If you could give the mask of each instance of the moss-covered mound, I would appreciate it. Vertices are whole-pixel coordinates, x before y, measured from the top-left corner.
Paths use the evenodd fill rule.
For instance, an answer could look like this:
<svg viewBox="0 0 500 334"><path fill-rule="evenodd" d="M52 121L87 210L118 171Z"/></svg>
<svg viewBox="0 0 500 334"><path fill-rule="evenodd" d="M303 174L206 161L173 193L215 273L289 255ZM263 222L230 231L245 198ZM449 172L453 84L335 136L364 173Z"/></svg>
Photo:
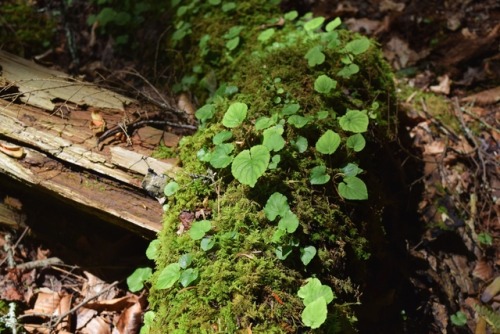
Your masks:
<svg viewBox="0 0 500 334"><path fill-rule="evenodd" d="M393 122L393 85L390 71L373 41L340 29L338 19L328 23L308 15L299 18L296 12L281 14L277 5L267 1L234 2L208 1L185 1L175 7L175 27L170 42L183 56L187 71L177 88L193 90L206 103L196 112L201 127L195 135L183 139L179 151L183 169L167 187L168 199L163 230L159 236L156 271L151 281L150 305L155 314L154 321L147 320L151 333L247 333L348 332L356 329L355 314L351 305L358 303L361 290L350 275L364 270L364 261L371 255L366 231L380 229L382 207L379 182L370 171L376 150L390 139Z"/></svg>

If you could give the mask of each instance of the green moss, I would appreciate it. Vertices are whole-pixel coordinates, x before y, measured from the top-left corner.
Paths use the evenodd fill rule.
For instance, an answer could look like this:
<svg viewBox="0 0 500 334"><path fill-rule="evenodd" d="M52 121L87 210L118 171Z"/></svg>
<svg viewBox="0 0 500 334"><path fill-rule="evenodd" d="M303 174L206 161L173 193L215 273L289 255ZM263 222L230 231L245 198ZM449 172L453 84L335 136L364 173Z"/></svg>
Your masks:
<svg viewBox="0 0 500 334"><path fill-rule="evenodd" d="M371 151L356 153L344 146L348 134L339 126L338 119L349 109L365 109L371 116L369 132L364 134L372 148L391 140L394 121L394 92L391 73L374 43L364 54L355 57L355 62L361 68L360 72L348 78L339 77L338 71L344 66L339 52L346 43L360 37L344 31L338 33L339 46L329 49L327 34L306 32L302 27L306 19L286 23L277 29L269 41L259 42L260 26L281 17L275 6L261 0L250 2L237 2L238 11L226 14L219 7L197 1L188 1L177 20L177 27L189 26L190 30L185 37L172 42L177 49L184 49L187 76L195 75L196 80L188 86L198 95L213 104L216 111L212 119L205 122L197 133L182 140L179 151L183 172L175 177L181 189L171 198L159 238L161 243L156 272L153 276L150 303L157 315L151 331L155 333L225 332L234 333L251 328L253 333L292 333L305 329L299 318L304 306L296 293L307 277L315 276L334 290L340 302L329 307L329 319L316 333L350 332L353 327L353 311L347 304L357 301L360 292L345 268L352 265L360 267L369 256L370 251L366 226L371 223L374 229L380 228L382 210L377 187L370 188L370 202L347 201L338 194L335 186L342 178L342 168L349 163L358 163L362 168L374 159ZM224 130L221 120L229 105L235 101L246 103L249 108L247 118L241 126L231 129L236 153L262 142L262 132L255 129L254 124L259 117L279 114L286 105L297 102L301 107L298 114L308 119L310 123L300 128L286 124L286 116L279 116L284 126L285 147L280 151L281 161L276 169L267 170L253 189L233 179L230 167L216 169L198 159L198 152L214 150L212 137ZM271 242L278 223L269 221L262 211L270 195L277 191L286 196L291 209L301 223L295 234L282 237L282 244L314 245L319 253L307 267L302 264L298 248L283 262L274 255L279 243ZM199 270L199 280L192 286L185 288L178 284L169 289L158 291L155 287L160 271L186 253L194 255L193 267ZM209 214L212 225L209 236L215 240L215 247L206 252L201 249L199 240L192 240L186 232L177 235L180 223L179 215L184 211ZM341 147L332 156L318 153L314 145L322 133L330 129L338 132L342 139ZM338 80L334 93L325 96L314 91L314 81L322 73ZM321 164L326 166L333 177L327 185L312 186L309 181L311 168ZM327 61L311 68L304 56L310 47L322 45ZM227 48L224 36L234 26L242 26L240 43L234 51ZM308 140L309 147L301 154L289 143L300 135ZM368 171L361 176L369 186L377 184L376 175ZM225 93L224 84L238 87L238 93ZM327 111L329 116L319 120L316 116L319 111ZM197 43L206 33L211 37L204 43ZM215 86L207 90L207 76ZM188 71L197 68L194 74Z"/></svg>

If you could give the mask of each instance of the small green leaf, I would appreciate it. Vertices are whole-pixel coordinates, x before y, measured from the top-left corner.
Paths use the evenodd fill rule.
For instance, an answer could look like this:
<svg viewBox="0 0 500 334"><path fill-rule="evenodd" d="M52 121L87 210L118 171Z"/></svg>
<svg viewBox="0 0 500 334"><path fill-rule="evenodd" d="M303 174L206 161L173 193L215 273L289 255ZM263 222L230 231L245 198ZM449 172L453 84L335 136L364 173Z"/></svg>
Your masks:
<svg viewBox="0 0 500 334"><path fill-rule="evenodd" d="M144 267L142 268L137 268L126 280L128 288L132 293L142 290L144 287L144 282L146 281L151 277L152 273L152 269L148 267Z"/></svg>
<svg viewBox="0 0 500 334"><path fill-rule="evenodd" d="M306 306L301 315L302 322L307 326L313 329L319 328L326 320L327 316L327 304L324 298L319 298L307 305Z"/></svg>
<svg viewBox="0 0 500 334"><path fill-rule="evenodd" d="M323 111L319 111L316 115L316 117L319 121L320 120L326 119L329 115L329 112L325 110L321 110Z"/></svg>
<svg viewBox="0 0 500 334"><path fill-rule="evenodd" d="M275 28L268 28L260 33L258 37L258 40L262 42L266 42L267 41L273 36L275 32Z"/></svg>
<svg viewBox="0 0 500 334"><path fill-rule="evenodd" d="M232 138L233 135L231 131L224 130L214 136L212 140L213 144L216 145L222 144L224 142Z"/></svg>
<svg viewBox="0 0 500 334"><path fill-rule="evenodd" d="M177 182L173 181L171 181L165 186L164 191L165 196L169 197L170 196L174 195L179 189L179 185Z"/></svg>
<svg viewBox="0 0 500 334"><path fill-rule="evenodd" d="M316 147L317 151L323 154L333 154L337 149L340 144L341 140L339 135L335 132L331 130L327 130L318 140L316 144Z"/></svg>
<svg viewBox="0 0 500 334"><path fill-rule="evenodd" d="M271 158L271 161L268 167L271 170L276 169L278 165L281 160L281 157L278 153Z"/></svg>
<svg viewBox="0 0 500 334"><path fill-rule="evenodd" d="M341 25L341 19L338 17L337 17L326 25L325 30L325 31L330 32L337 28L337 27Z"/></svg>
<svg viewBox="0 0 500 334"><path fill-rule="evenodd" d="M263 145L267 147L270 151L280 151L285 145L285 141L282 136L284 130L282 125L276 125L272 127L265 130L264 129L263 136Z"/></svg>
<svg viewBox="0 0 500 334"><path fill-rule="evenodd" d="M198 221L194 222L189 230L189 234L192 239L194 240L198 240L202 239L205 235L211 228L211 222L208 220L200 220L202 221Z"/></svg>
<svg viewBox="0 0 500 334"><path fill-rule="evenodd" d="M314 85L314 89L318 92L324 94L329 94L331 90L336 88L337 82L326 75L321 75L315 80Z"/></svg>
<svg viewBox="0 0 500 334"><path fill-rule="evenodd" d="M144 313L143 320L144 323L140 330L139 334L148 334L150 333L150 329L154 321L155 315L156 315L154 311L148 311Z"/></svg>
<svg viewBox="0 0 500 334"><path fill-rule="evenodd" d="M238 36L237 36L226 42L226 48L230 51L234 50L239 45L240 41L240 37Z"/></svg>
<svg viewBox="0 0 500 334"><path fill-rule="evenodd" d="M294 11L287 12L284 16L285 19L291 21L295 20L298 16L298 12L296 10L292 10Z"/></svg>
<svg viewBox="0 0 500 334"><path fill-rule="evenodd" d="M189 268L189 269L184 270L181 274L179 280L181 284L183 287L187 287L188 286L198 278L199 274L198 269Z"/></svg>
<svg viewBox="0 0 500 334"><path fill-rule="evenodd" d="M282 110L281 113L282 116L286 116L295 114L300 109L300 105L298 104L287 104L289 105L285 105Z"/></svg>
<svg viewBox="0 0 500 334"><path fill-rule="evenodd" d="M370 46L370 42L368 38L364 37L357 39L347 43L344 49L347 52L356 55L363 53L368 50Z"/></svg>
<svg viewBox="0 0 500 334"><path fill-rule="evenodd" d="M276 243L280 242L281 238L288 233L285 232L287 231L278 228L273 234L271 241L271 242Z"/></svg>
<svg viewBox="0 0 500 334"><path fill-rule="evenodd" d="M465 326L463 325L467 324L467 319L466 315L462 311L458 311L458 312L452 315L451 315L450 319L453 325L458 326Z"/></svg>
<svg viewBox="0 0 500 334"><path fill-rule="evenodd" d="M238 36L244 29L246 27L242 26L232 26L229 30L229 31L225 33L222 37L225 39L229 40L234 38Z"/></svg>
<svg viewBox="0 0 500 334"><path fill-rule="evenodd" d="M337 73L338 76L345 78L349 78L354 74L358 73L359 71L359 66L355 64L352 63L345 66L339 71Z"/></svg>
<svg viewBox="0 0 500 334"><path fill-rule="evenodd" d="M352 149L356 152L359 152L365 148L366 142L362 134L358 133L351 136L347 139L346 144L347 147Z"/></svg>
<svg viewBox="0 0 500 334"><path fill-rule="evenodd" d="M312 31L321 27L325 20L325 18L323 17L317 17L313 19L304 24L304 29L307 31Z"/></svg>
<svg viewBox="0 0 500 334"><path fill-rule="evenodd" d="M222 121L223 125L229 128L233 128L239 126L247 116L248 106L244 103L238 102L234 102L236 103L231 104L225 114Z"/></svg>
<svg viewBox="0 0 500 334"><path fill-rule="evenodd" d="M293 249L291 246L278 246L277 248L276 246L275 253L276 255L279 260L285 260L291 253Z"/></svg>
<svg viewBox="0 0 500 334"><path fill-rule="evenodd" d="M493 240L492 235L486 232L482 232L477 235L479 243L489 246L492 246L493 244Z"/></svg>
<svg viewBox="0 0 500 334"><path fill-rule="evenodd" d="M298 296L303 299L303 302L306 306L316 300L322 298L325 300L326 304L329 304L335 297L332 290L329 286L322 284L319 279L315 278L309 278L306 284L300 288L298 292Z"/></svg>
<svg viewBox="0 0 500 334"><path fill-rule="evenodd" d="M259 131L265 129L266 129L275 124L276 124L276 119L273 117L260 117L255 123L255 130Z"/></svg>
<svg viewBox="0 0 500 334"><path fill-rule="evenodd" d="M232 2L227 2L229 3L224 3L222 6L222 11L224 12L228 12L234 9L236 9L237 6L236 3Z"/></svg>
<svg viewBox="0 0 500 334"><path fill-rule="evenodd" d="M202 148L197 152L197 156L198 160L205 162L206 162L210 161L211 157L211 153L209 152L204 148Z"/></svg>
<svg viewBox="0 0 500 334"><path fill-rule="evenodd" d="M278 228L281 229L285 230L287 233L291 233L295 232L299 225L299 221L297 217L292 211L288 210L282 217L278 223Z"/></svg>
<svg viewBox="0 0 500 334"><path fill-rule="evenodd" d="M221 0L208 0L208 1L210 4L216 6L214 5L219 5L221 2Z"/></svg>
<svg viewBox="0 0 500 334"><path fill-rule="evenodd" d="M369 124L369 119L365 111L353 110L348 109L346 114L339 118L339 123L341 127L344 131L349 131L353 132L358 133L366 132Z"/></svg>
<svg viewBox="0 0 500 334"><path fill-rule="evenodd" d="M157 239L151 241L147 249L146 250L146 257L151 260L155 260L158 254L158 250L160 243L161 242Z"/></svg>
<svg viewBox="0 0 500 334"><path fill-rule="evenodd" d="M192 262L193 258L193 255L189 253L187 253L182 255L181 255L178 262L180 266L180 268L185 269L189 267Z"/></svg>
<svg viewBox="0 0 500 334"><path fill-rule="evenodd" d="M306 151L308 146L308 142L306 138L301 136L298 136L296 139L291 141L292 146L300 153L302 153Z"/></svg>
<svg viewBox="0 0 500 334"><path fill-rule="evenodd" d="M297 115L293 115L288 118L287 122L297 128L301 128L305 126L309 121L309 119L305 117Z"/></svg>
<svg viewBox="0 0 500 334"><path fill-rule="evenodd" d="M338 191L341 196L346 199L351 200L367 200L368 196L367 188L365 184L362 180L355 176L348 176L343 178L343 182L338 185Z"/></svg>
<svg viewBox="0 0 500 334"><path fill-rule="evenodd" d="M330 180L330 176L326 172L326 166L322 165L314 167L311 171L310 180L311 185L320 185L325 184Z"/></svg>
<svg viewBox="0 0 500 334"><path fill-rule="evenodd" d="M215 244L215 238L210 237L206 237L201 240L200 246L203 251L207 251L213 248Z"/></svg>
<svg viewBox="0 0 500 334"><path fill-rule="evenodd" d="M234 158L231 169L233 175L238 181L251 187L254 187L257 181L264 173L269 163L270 157L269 149L263 145L256 145L249 150L245 150L241 152Z"/></svg>
<svg viewBox="0 0 500 334"><path fill-rule="evenodd" d="M325 55L322 51L322 47L320 46L315 46L308 50L308 51L305 56L305 57L308 61L308 66L311 67L324 63L325 59Z"/></svg>
<svg viewBox="0 0 500 334"><path fill-rule="evenodd" d="M159 275L155 286L158 290L171 288L179 279L180 277L180 265L177 263L171 263L162 270Z"/></svg>
<svg viewBox="0 0 500 334"><path fill-rule="evenodd" d="M300 256L302 263L307 266L311 261L313 259L317 252L316 248L313 246L310 246L302 248L300 250L301 255Z"/></svg>
<svg viewBox="0 0 500 334"><path fill-rule="evenodd" d="M195 112L195 117L202 122L204 122L212 118L214 115L216 111L215 105L211 104L206 104Z"/></svg>
<svg viewBox="0 0 500 334"><path fill-rule="evenodd" d="M215 168L224 168L228 166L231 162L233 160L233 156L230 155L234 149L234 145L229 143L225 143L227 144L221 144L217 145L211 155L210 160L210 164Z"/></svg>
<svg viewBox="0 0 500 334"><path fill-rule="evenodd" d="M282 194L278 192L274 192L268 199L264 208L264 212L267 218L271 221L275 220L277 216L283 217L290 209L288 203L287 197Z"/></svg>
<svg viewBox="0 0 500 334"><path fill-rule="evenodd" d="M363 170L353 163L349 163L344 167L343 166L342 171L344 175L345 176L355 176L363 172Z"/></svg>

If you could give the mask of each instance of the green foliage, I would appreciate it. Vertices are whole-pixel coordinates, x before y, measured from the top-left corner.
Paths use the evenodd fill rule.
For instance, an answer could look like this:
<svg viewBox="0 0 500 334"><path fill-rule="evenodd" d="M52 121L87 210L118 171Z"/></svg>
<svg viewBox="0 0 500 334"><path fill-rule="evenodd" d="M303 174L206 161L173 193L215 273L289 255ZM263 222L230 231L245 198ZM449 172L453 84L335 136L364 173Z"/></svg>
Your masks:
<svg viewBox="0 0 500 334"><path fill-rule="evenodd" d="M209 220L200 220L202 221L197 221L193 223L189 231L189 233L190 237L194 240L199 240L203 238L208 231L212 228L211 223Z"/></svg>
<svg viewBox="0 0 500 334"><path fill-rule="evenodd" d="M144 282L148 280L151 277L152 273L152 269L148 267L143 267L145 268L137 268L126 280L128 288L131 292L136 292L142 290L144 286Z"/></svg>
<svg viewBox="0 0 500 334"><path fill-rule="evenodd" d="M246 117L248 109L247 105L245 103L237 102L230 105L230 106L224 115L222 122L223 125L229 128L233 128L239 126L243 122Z"/></svg>
<svg viewBox="0 0 500 334"><path fill-rule="evenodd" d="M325 60L325 55L322 51L322 45L312 47L306 54L305 57L308 61L308 65L311 67L315 67L314 66L323 64Z"/></svg>
<svg viewBox="0 0 500 334"><path fill-rule="evenodd" d="M157 280L155 286L158 289L168 289L172 287L180 278L181 274L181 269L179 264L177 263L172 263L167 266L160 272Z"/></svg>
<svg viewBox="0 0 500 334"><path fill-rule="evenodd" d="M270 158L270 151L265 145L257 145L248 150L243 150L234 158L231 169L232 175L243 184L249 185L250 187L254 187L257 181L265 172L268 166Z"/></svg>
<svg viewBox="0 0 500 334"><path fill-rule="evenodd" d="M500 331L500 314L487 306L481 305L476 304L474 308L478 314L486 319L488 324L492 326L494 331L492 332L496 332Z"/></svg>
<svg viewBox="0 0 500 334"><path fill-rule="evenodd" d="M302 286L298 291L298 295L303 301L305 307L302 313L302 320L306 326L313 328L313 329L318 328L326 321L327 315L327 305L334 300L335 296L330 287L321 283L319 279L315 278L309 278L306 285Z"/></svg>
<svg viewBox="0 0 500 334"><path fill-rule="evenodd" d="M326 166L322 165L315 167L311 169L310 179L309 179L311 184L314 185L319 185L326 184L330 179L330 175L327 174L326 170Z"/></svg>
<svg viewBox="0 0 500 334"><path fill-rule="evenodd" d="M485 245L488 246L492 246L493 244L493 240L492 235L486 232L482 232L478 234L478 239L480 243Z"/></svg>
<svg viewBox="0 0 500 334"><path fill-rule="evenodd" d="M339 183L338 188L339 194L344 198L350 200L364 200L368 199L368 195L367 188L365 184L362 180L355 176L347 176L343 178L343 182Z"/></svg>
<svg viewBox="0 0 500 334"><path fill-rule="evenodd" d="M361 134L357 133L347 138L346 145L347 147L352 149L356 152L360 152L364 148L366 144L366 140L364 138Z"/></svg>
<svg viewBox="0 0 500 334"><path fill-rule="evenodd" d="M169 197L175 194L179 189L179 185L178 183L174 181L171 181L165 186L164 191L165 196Z"/></svg>
<svg viewBox="0 0 500 334"><path fill-rule="evenodd" d="M159 250L158 249L160 244L159 240L156 239L151 241L146 250L146 254L147 258L151 260L155 260L157 258Z"/></svg>
<svg viewBox="0 0 500 334"><path fill-rule="evenodd" d="M300 255L301 260L304 265L308 265L310 262L315 256L317 252L316 248L313 246L308 246L300 249L301 257Z"/></svg>
<svg viewBox="0 0 500 334"><path fill-rule="evenodd" d="M332 154L336 151L340 144L341 140L339 134L331 130L327 130L318 140L315 147L317 151L323 154L328 154L328 155Z"/></svg>
<svg viewBox="0 0 500 334"><path fill-rule="evenodd" d="M467 319L466 314L461 311L459 311L452 315L451 315L450 319L453 325L458 326L463 326L467 323Z"/></svg>
<svg viewBox="0 0 500 334"><path fill-rule="evenodd" d="M315 80L314 85L314 89L318 92L324 94L329 94L331 90L336 88L337 84L337 82L333 79L328 76L323 74L324 75L321 75Z"/></svg>
<svg viewBox="0 0 500 334"><path fill-rule="evenodd" d="M339 118L339 123L343 130L358 133L366 132L368 127L369 121L366 111L352 110L348 110L346 114Z"/></svg>

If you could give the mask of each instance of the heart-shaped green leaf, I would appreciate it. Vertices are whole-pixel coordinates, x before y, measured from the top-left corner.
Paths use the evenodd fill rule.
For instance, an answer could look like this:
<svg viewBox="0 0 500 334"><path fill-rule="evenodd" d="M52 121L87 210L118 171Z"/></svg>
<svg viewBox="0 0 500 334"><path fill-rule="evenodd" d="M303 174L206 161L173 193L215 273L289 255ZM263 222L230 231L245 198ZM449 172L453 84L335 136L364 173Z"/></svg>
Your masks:
<svg viewBox="0 0 500 334"><path fill-rule="evenodd" d="M290 209L288 203L287 197L282 194L278 192L274 192L268 199L264 208L264 212L266 216L270 221L274 221L277 216L283 217Z"/></svg>
<svg viewBox="0 0 500 334"><path fill-rule="evenodd" d="M368 198L368 194L366 184L362 180L355 176L348 176L343 178L343 182L338 185L338 191L341 196L346 199L351 200L365 200Z"/></svg>
<svg viewBox="0 0 500 334"><path fill-rule="evenodd" d="M330 180L330 176L326 172L326 166L322 165L314 167L311 171L310 180L311 185L321 185L326 183Z"/></svg>
<svg viewBox="0 0 500 334"><path fill-rule="evenodd" d="M314 85L314 89L318 92L324 94L329 94L331 90L336 88L337 82L333 79L326 75L321 75L315 80Z"/></svg>
<svg viewBox="0 0 500 334"><path fill-rule="evenodd" d="M325 154L333 154L337 149L340 144L341 140L339 135L333 131L331 130L327 130L318 140L316 144L316 148L320 153Z"/></svg>
<svg viewBox="0 0 500 334"><path fill-rule="evenodd" d="M165 267L160 273L156 282L155 287L160 290L163 289L167 289L171 287L179 280L180 276L180 265L177 263L172 263Z"/></svg>
<svg viewBox="0 0 500 334"><path fill-rule="evenodd" d="M363 136L359 133L358 133L351 136L347 139L346 144L347 147L352 149L356 152L360 152L365 147L366 143L366 142Z"/></svg>
<svg viewBox="0 0 500 334"><path fill-rule="evenodd" d="M248 109L248 106L244 103L238 102L234 102L236 103L231 104L225 114L222 121L223 125L229 128L233 128L239 126L243 121L246 117Z"/></svg>
<svg viewBox="0 0 500 334"><path fill-rule="evenodd" d="M257 181L264 173L269 163L270 157L270 151L265 145L256 145L249 150L245 150L241 152L234 158L231 169L233 175L238 181L251 187L254 187Z"/></svg>
<svg viewBox="0 0 500 334"><path fill-rule="evenodd" d="M369 119L365 111L353 110L348 109L345 115L339 118L339 123L342 129L346 131L350 131L355 133L359 133L366 132L369 124Z"/></svg>

